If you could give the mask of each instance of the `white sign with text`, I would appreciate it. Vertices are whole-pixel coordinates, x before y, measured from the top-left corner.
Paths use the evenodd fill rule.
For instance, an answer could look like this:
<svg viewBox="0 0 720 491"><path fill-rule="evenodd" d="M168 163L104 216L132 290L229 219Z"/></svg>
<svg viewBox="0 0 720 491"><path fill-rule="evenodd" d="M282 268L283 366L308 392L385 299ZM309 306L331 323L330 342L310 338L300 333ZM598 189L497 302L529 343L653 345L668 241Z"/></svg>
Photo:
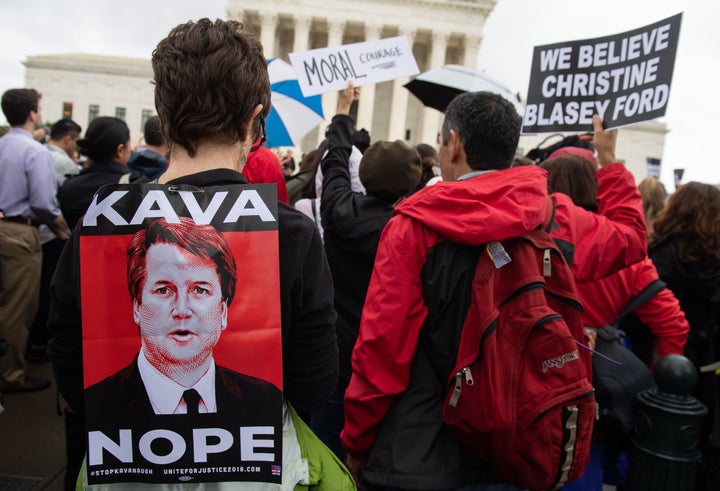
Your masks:
<svg viewBox="0 0 720 491"><path fill-rule="evenodd" d="M350 79L356 87L418 74L419 70L406 36L399 36L379 40L318 49L288 54L295 71L304 97L345 89Z"/></svg>

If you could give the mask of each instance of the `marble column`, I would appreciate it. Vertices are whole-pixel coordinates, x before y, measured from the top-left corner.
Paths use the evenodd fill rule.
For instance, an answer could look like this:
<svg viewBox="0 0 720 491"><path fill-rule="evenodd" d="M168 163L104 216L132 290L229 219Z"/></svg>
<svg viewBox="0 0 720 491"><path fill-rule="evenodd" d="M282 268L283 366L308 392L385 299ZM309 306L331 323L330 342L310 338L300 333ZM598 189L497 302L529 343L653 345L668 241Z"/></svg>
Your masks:
<svg viewBox="0 0 720 491"><path fill-rule="evenodd" d="M464 42L464 58L463 65L468 68L475 70L477 69L477 60L480 44L482 40L482 36L476 36L466 35Z"/></svg>
<svg viewBox="0 0 720 491"><path fill-rule="evenodd" d="M415 143L425 143L433 145L437 142L437 134L439 130L441 121L441 113L434 109L426 107L423 111L423 124L422 137L421 141ZM430 60L428 70L441 67L445 62L448 41L450 36L449 32L435 31L432 34L432 43Z"/></svg>
<svg viewBox="0 0 720 491"><path fill-rule="evenodd" d="M393 141L397 139L405 140L407 126L406 124L408 103L410 92L403 86L410 81L410 77L402 77L393 81L393 85L392 102L390 110L390 121L388 135L388 140ZM416 30L407 28L400 28L399 35L407 37L411 52L413 47Z"/></svg>
<svg viewBox="0 0 720 491"><path fill-rule="evenodd" d="M319 125L318 140L318 146L325 138L325 132L327 127L336 113L337 107L337 92L332 92L322 94L322 104L325 121ZM332 47L341 46L343 42L343 37L346 25L345 21L337 21L328 19L328 39L327 46Z"/></svg>
<svg viewBox="0 0 720 491"><path fill-rule="evenodd" d="M312 18L308 16L298 16L293 18L294 26L294 39L292 48L289 52L300 52L308 50L309 42L309 38L312 21Z"/></svg>
<svg viewBox="0 0 720 491"><path fill-rule="evenodd" d="M357 129L364 128L370 132L372 128L375 100L375 84L368 84L361 87L358 105L358 111L356 125ZM374 41L380 39L382 29L382 25L366 24L365 29L365 41Z"/></svg>
<svg viewBox="0 0 720 491"><path fill-rule="evenodd" d="M277 14L263 14L261 17L261 32L260 39L266 59L272 59L275 55L275 51L276 31L278 18Z"/></svg>

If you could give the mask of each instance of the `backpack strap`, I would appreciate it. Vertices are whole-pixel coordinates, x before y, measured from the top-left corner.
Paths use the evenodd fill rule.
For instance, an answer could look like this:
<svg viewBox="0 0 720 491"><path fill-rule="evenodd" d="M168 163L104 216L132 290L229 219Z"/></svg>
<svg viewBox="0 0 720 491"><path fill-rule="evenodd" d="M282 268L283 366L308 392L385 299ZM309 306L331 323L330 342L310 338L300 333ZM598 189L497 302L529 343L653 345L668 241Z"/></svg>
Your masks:
<svg viewBox="0 0 720 491"><path fill-rule="evenodd" d="M317 202L316 204L317 199L311 199L311 207L314 219L316 223L316 224L320 223L320 210L318 209Z"/></svg>
<svg viewBox="0 0 720 491"><path fill-rule="evenodd" d="M546 232L550 233L551 231L559 228L555 221L556 211L556 204L554 199L552 196L548 196L546 200L546 218L544 224Z"/></svg>
<svg viewBox="0 0 720 491"><path fill-rule="evenodd" d="M655 296L661 291L667 287L667 284L660 279L657 279L650 283L640 292L633 298L630 301L625 308L620 313L615 321L612 325L617 327L622 319L634 311Z"/></svg>
<svg viewBox="0 0 720 491"><path fill-rule="evenodd" d="M549 233L553 230L556 230L558 227L557 223L555 222L556 208L555 200L549 194L546 199L545 211L545 218L542 223L541 227L545 232Z"/></svg>

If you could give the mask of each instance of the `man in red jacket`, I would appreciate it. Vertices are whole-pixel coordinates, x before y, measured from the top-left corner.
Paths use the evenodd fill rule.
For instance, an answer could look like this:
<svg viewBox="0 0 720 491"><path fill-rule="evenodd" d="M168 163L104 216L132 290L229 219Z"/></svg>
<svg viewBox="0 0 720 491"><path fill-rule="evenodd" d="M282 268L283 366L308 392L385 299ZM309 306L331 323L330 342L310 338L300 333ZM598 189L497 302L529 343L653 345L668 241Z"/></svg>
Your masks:
<svg viewBox="0 0 720 491"><path fill-rule="evenodd" d="M372 489L444 489L501 490L514 489L500 482L490 467L467 451L442 422L441 409L446 387L428 360L440 355L418 340L428 312L423 300L423 268L433 247L447 240L466 245L479 245L520 236L542 224L546 213L547 182L545 171L534 166L509 168L518 142L521 119L512 105L496 94L477 92L458 95L446 110L439 151L443 182L419 191L398 205L381 238L361 320L359 337L352 356L353 373L345 398L345 426L340 438L348 453L348 465L358 480ZM600 215L576 207L566 195L553 195L556 207L552 234L571 264L573 272L579 281L602 277L642 259L646 253L646 234L641 200L632 176L622 164L614 163L617 131L603 131L600 117L594 117L594 142L602 169L598 171Z"/></svg>

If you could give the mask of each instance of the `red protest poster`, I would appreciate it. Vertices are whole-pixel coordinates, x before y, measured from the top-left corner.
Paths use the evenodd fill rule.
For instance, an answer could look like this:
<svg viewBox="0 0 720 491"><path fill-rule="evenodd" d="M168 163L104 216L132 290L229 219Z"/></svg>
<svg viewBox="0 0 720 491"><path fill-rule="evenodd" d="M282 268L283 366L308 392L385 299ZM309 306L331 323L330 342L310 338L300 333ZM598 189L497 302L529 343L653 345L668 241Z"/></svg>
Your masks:
<svg viewBox="0 0 720 491"><path fill-rule="evenodd" d="M84 219L80 239L84 377L87 443L88 483L143 482L151 483L243 481L280 482L282 446L282 368L277 220L277 203L273 186L232 186L186 190L151 184L102 187Z"/></svg>

